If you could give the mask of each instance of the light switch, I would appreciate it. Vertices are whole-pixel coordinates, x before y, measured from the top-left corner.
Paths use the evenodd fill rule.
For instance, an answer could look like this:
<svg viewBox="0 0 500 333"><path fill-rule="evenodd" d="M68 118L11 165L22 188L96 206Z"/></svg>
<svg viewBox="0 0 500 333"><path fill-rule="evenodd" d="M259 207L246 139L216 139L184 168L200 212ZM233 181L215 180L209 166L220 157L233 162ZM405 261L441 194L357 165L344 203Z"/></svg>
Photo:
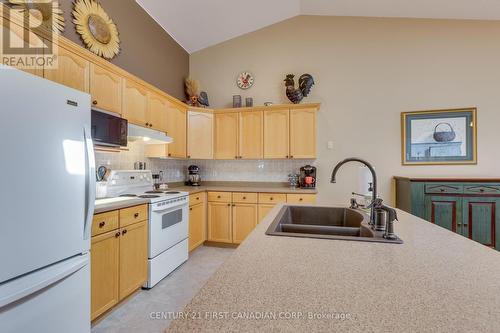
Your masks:
<svg viewBox="0 0 500 333"><path fill-rule="evenodd" d="M328 141L327 143L327 147L328 149L333 150L334 148L334 142L332 141Z"/></svg>

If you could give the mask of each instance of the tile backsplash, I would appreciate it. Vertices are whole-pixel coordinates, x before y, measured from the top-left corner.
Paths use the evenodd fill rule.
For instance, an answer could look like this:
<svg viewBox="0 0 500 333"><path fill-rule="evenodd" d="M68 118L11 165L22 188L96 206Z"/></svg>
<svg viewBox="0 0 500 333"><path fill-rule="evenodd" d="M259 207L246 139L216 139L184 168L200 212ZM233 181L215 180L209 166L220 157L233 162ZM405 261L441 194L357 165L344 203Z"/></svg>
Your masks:
<svg viewBox="0 0 500 333"><path fill-rule="evenodd" d="M202 180L209 181L236 181L275 182L286 182L288 179L288 174L293 172L298 173L300 167L307 164L314 164L314 160L205 160L188 160L166 159L152 159L145 157L144 150L144 144L137 142L131 142L128 147L129 151L117 153L96 152L96 166L103 165L112 169L133 169L135 161L141 161L146 162L147 169L151 169L154 174L163 171L165 182L175 182L184 181L186 178L188 166L194 164L200 167L200 172Z"/></svg>

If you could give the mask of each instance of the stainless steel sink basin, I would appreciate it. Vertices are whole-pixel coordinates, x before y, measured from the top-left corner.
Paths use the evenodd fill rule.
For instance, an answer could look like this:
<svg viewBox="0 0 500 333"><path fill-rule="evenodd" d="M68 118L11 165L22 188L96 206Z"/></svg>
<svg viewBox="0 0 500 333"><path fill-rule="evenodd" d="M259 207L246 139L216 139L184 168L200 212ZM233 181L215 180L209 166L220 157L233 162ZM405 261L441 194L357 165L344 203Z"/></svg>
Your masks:
<svg viewBox="0 0 500 333"><path fill-rule="evenodd" d="M266 232L267 235L276 236L302 237L315 238L347 240L390 243L402 243L402 239L391 240L385 239L382 232L372 230L368 224L369 220L368 214L356 209L337 207L299 206L284 206L280 211L275 219L271 224Z"/></svg>

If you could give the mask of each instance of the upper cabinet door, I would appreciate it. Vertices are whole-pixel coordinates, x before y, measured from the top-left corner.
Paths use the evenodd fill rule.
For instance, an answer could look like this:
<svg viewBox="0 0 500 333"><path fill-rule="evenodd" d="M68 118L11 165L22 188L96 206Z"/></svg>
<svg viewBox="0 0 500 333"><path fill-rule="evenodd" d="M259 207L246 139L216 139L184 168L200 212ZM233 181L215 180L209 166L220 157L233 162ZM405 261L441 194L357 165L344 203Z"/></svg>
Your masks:
<svg viewBox="0 0 500 333"><path fill-rule="evenodd" d="M131 123L145 127L150 127L146 117L147 107L147 89L143 86L131 80L125 79L124 82L123 95L122 116L127 119Z"/></svg>
<svg viewBox="0 0 500 333"><path fill-rule="evenodd" d="M282 159L289 158L289 149L288 145L289 141L289 110L287 109L280 110L264 111L264 158L271 159Z"/></svg>
<svg viewBox="0 0 500 333"><path fill-rule="evenodd" d="M250 111L248 112L241 112L239 119L239 159L263 159L263 111Z"/></svg>
<svg viewBox="0 0 500 333"><path fill-rule="evenodd" d="M171 104L167 112L167 134L172 137L174 141L168 145L168 157L185 158L186 156L186 141L187 119L187 110L176 104Z"/></svg>
<svg viewBox="0 0 500 333"><path fill-rule="evenodd" d="M11 46L22 46L26 42L32 47L43 49L44 45L44 40L32 32L27 30L20 26L11 22L10 24L5 20L1 19L0 25L5 25L0 29L3 29L4 36L8 35L10 42ZM27 68L22 66L17 67L9 62L9 55L6 53L4 58L4 49L3 44L0 48L0 61L4 64L9 65L13 65L17 68L24 71L38 76L43 77L43 65L35 65L31 67ZM42 52L29 56L43 56L43 51ZM25 32L28 38L25 40ZM0 36L0 41L2 38Z"/></svg>
<svg viewBox="0 0 500 333"><path fill-rule="evenodd" d="M146 121L151 125L150 127L159 131L163 132L167 132L167 114L170 103L167 99L158 94L149 91L148 98L148 104Z"/></svg>
<svg viewBox="0 0 500 333"><path fill-rule="evenodd" d="M215 148L215 159L237 159L239 155L238 154L238 113L234 112L230 112L226 113L215 113L215 142L214 144Z"/></svg>
<svg viewBox="0 0 500 333"><path fill-rule="evenodd" d="M195 159L213 159L213 114L204 112L200 112L188 111L188 139L187 137L188 147L187 157Z"/></svg>
<svg viewBox="0 0 500 333"><path fill-rule="evenodd" d="M44 77L50 80L64 85L84 92L89 92L89 74L90 62L82 57L68 50L61 46L58 47L58 61L57 68L44 70Z"/></svg>
<svg viewBox="0 0 500 333"><path fill-rule="evenodd" d="M92 97L92 105L100 109L121 114L122 112L122 77L116 74L93 63L90 63L90 93Z"/></svg>
<svg viewBox="0 0 500 333"><path fill-rule="evenodd" d="M316 158L316 109L290 109L290 158Z"/></svg>

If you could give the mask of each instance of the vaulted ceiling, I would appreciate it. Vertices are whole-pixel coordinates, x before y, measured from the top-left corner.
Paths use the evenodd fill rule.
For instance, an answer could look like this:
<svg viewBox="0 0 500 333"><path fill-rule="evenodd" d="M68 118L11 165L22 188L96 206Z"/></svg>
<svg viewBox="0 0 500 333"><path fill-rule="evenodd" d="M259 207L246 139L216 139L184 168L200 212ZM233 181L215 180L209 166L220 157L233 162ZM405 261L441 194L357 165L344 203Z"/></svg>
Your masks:
<svg viewBox="0 0 500 333"><path fill-rule="evenodd" d="M298 15L360 16L375 17L441 18L452 19L473 19L500 20L500 0L324 0L136 0L179 44L191 53L241 35Z"/></svg>

